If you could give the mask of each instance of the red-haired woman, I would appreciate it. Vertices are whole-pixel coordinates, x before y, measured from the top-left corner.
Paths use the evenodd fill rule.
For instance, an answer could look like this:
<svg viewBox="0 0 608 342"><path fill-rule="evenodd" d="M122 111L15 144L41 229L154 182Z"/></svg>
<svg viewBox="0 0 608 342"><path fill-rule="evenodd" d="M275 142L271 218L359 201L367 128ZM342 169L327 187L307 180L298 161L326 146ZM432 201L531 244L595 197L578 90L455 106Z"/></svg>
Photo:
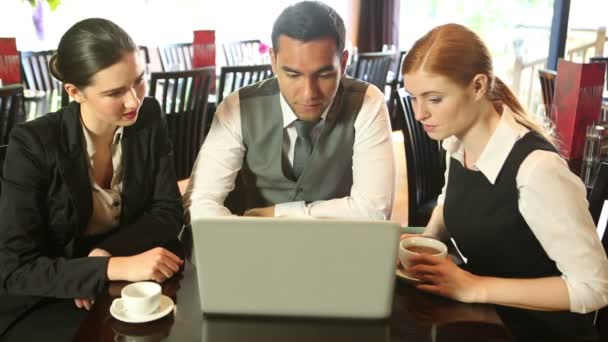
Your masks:
<svg viewBox="0 0 608 342"><path fill-rule="evenodd" d="M554 146L553 141L527 113L512 92L494 73L490 54L486 46L475 33L461 25L447 24L433 29L416 42L403 61L404 85L410 94L416 117L432 139L441 140L447 153L446 183L424 233L440 237L450 233L468 263L461 268L449 260L421 254L408 271L422 280L419 289L465 302L492 303L512 307L546 311L563 311L553 315L553 328L576 334L594 334L591 315L583 315L608 305L608 261L587 208L585 188L580 179L570 171Z"/></svg>

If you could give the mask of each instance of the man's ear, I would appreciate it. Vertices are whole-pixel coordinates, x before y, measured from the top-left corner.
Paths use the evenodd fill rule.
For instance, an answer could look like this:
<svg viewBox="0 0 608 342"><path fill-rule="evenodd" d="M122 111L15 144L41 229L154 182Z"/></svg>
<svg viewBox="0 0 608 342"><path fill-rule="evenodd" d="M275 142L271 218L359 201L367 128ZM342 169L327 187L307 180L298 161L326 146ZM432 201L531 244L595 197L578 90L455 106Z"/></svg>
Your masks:
<svg viewBox="0 0 608 342"><path fill-rule="evenodd" d="M342 75L344 75L346 70L347 62L348 62L349 54L348 50L344 50L340 58L341 71Z"/></svg>
<svg viewBox="0 0 608 342"><path fill-rule="evenodd" d="M82 92L74 85L70 83L64 83L64 88L69 96L77 102L82 104L85 100L85 98Z"/></svg>

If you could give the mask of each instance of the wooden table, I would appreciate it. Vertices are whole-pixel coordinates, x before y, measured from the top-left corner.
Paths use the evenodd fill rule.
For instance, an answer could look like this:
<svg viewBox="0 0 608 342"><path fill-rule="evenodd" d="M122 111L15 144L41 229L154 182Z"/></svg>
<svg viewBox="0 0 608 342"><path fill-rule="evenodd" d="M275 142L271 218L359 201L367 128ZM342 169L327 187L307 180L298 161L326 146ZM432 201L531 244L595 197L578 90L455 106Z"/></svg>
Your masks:
<svg viewBox="0 0 608 342"><path fill-rule="evenodd" d="M119 296L120 290L126 283L114 283L97 299L93 308L80 327L74 341L124 341L128 340L163 341L343 341L433 341L439 336L443 336L441 340L450 340L459 341L482 336L487 337L494 341L511 341L508 331L502 324L492 306L464 304L426 294L400 281L396 285L392 317L386 321L331 320L269 318L225 317L216 316L212 317L203 316L200 311L195 267L191 264L187 264L184 274L163 284L163 293L173 298L177 305L174 313L154 322L139 324L122 323L109 315L109 308L113 299Z"/></svg>
<svg viewBox="0 0 608 342"><path fill-rule="evenodd" d="M567 336L571 327L553 324L551 317L557 313L550 313L479 304L465 304L422 292L397 278L394 294L392 315L386 320L367 321L363 320L300 319L290 318L262 317L206 316L200 311L196 267L188 262L183 273L163 284L163 293L173 299L176 304L174 312L157 321L141 324L129 324L118 321L110 315L109 310L112 300L120 295L120 291L127 282L116 282L109 285L108 289L97 298L93 307L77 331L74 341L201 341L209 342L237 341L347 341L384 342L413 341L514 341L514 336L523 341L579 341L579 337ZM187 231L181 236L188 255L192 254L191 231Z"/></svg>

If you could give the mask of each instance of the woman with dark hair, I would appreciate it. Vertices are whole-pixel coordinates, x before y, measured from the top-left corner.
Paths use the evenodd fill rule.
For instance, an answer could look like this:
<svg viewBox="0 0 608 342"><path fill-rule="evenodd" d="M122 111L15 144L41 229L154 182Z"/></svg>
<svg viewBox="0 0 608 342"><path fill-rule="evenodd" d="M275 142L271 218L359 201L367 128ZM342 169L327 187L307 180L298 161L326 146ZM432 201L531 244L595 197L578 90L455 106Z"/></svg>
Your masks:
<svg viewBox="0 0 608 342"><path fill-rule="evenodd" d="M434 28L414 44L403 61L404 86L410 94L416 117L432 139L441 140L447 153L447 166L444 188L425 231L429 235L441 237L449 233L468 262L461 269L450 260L420 254L408 271L423 281L416 288L461 301L490 303L525 309L562 312L539 316L541 320L549 316L553 328L564 331L562 337L572 334L593 335L593 315L584 315L608 305L608 262L587 207L585 188L580 179L570 171L554 145L553 141L527 113L512 92L494 73L488 49L475 33L461 25L449 24Z"/></svg>
<svg viewBox="0 0 608 342"><path fill-rule="evenodd" d="M153 98L145 98L144 66L137 47L127 33L110 21L103 19L86 19L75 24L61 38L57 52L50 62L51 73L61 82L74 101L62 109L16 127L11 133L2 175L2 191L0 197L0 332L15 339L33 326L24 323L30 312L49 302L49 298L73 300L78 308L89 309L94 298L112 280L140 281L147 280L162 282L177 273L184 261L164 247L173 246L182 225L183 211L173 166L172 148L167 133L163 114L158 103Z"/></svg>

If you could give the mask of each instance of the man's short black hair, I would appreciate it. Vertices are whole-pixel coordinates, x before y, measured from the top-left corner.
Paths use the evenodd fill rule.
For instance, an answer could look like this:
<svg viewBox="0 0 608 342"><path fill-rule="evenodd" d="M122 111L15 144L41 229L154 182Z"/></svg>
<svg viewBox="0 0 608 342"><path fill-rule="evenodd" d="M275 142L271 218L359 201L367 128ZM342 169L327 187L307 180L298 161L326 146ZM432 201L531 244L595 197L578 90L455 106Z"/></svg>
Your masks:
<svg viewBox="0 0 608 342"><path fill-rule="evenodd" d="M344 49L345 43L345 29L344 22L335 10L323 3L316 1L302 1L286 8L279 16L274 23L272 33L272 43L275 54L279 52L279 39L280 35L285 35L291 38L304 42L324 38L333 38L336 43L337 52L341 54Z"/></svg>

